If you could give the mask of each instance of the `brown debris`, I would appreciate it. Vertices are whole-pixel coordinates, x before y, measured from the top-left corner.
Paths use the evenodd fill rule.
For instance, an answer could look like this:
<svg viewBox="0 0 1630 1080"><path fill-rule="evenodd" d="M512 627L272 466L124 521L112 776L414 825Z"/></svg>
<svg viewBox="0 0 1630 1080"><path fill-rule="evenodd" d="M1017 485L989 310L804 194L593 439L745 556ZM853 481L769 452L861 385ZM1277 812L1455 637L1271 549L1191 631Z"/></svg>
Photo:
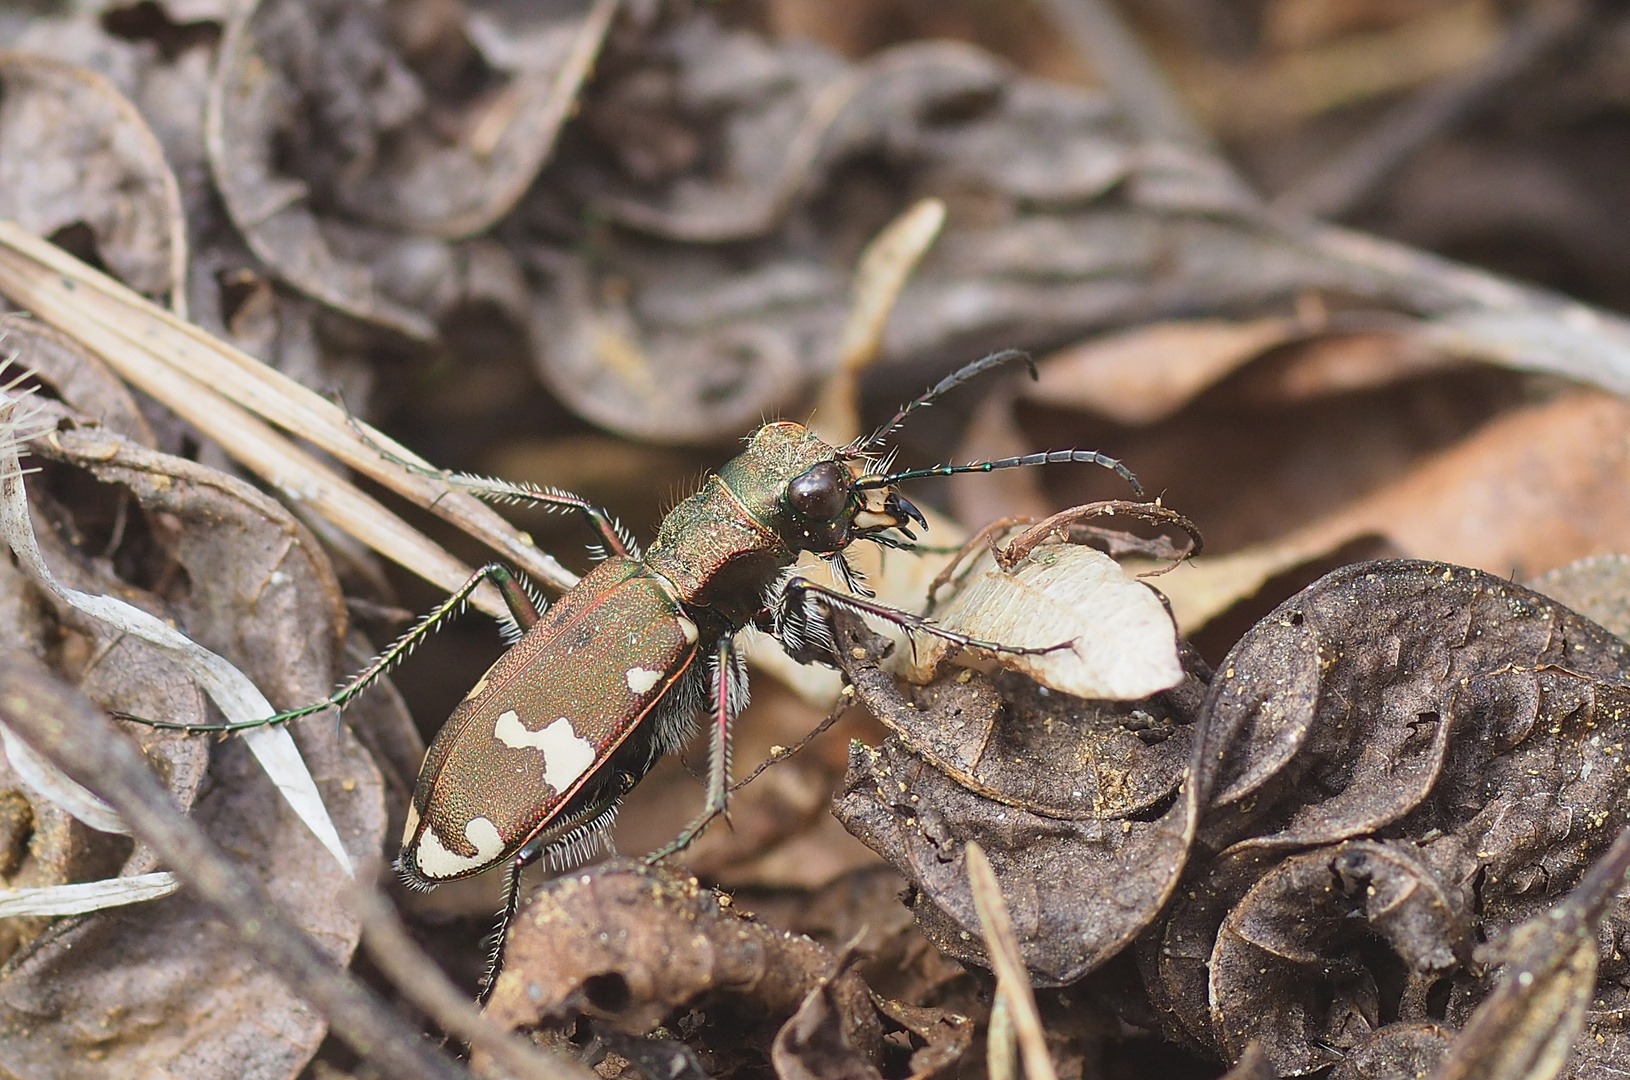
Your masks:
<svg viewBox="0 0 1630 1080"><path fill-rule="evenodd" d="M383 639L486 555L455 537L430 539L326 472L322 451L379 480L341 411L248 377L226 397L131 393L111 372L125 348L176 357L168 383L224 383L204 341L142 295L389 430L429 462L588 491L646 538L667 507L767 416L862 432L955 364L1009 346L1035 352L1041 378L986 377L917 415L889 445L902 467L1092 446L1127 461L1161 503L1115 506L1161 522L1145 537L1087 519L1117 488L1094 468L1029 469L909 487L932 523L921 560L891 550L865 568L881 594L1015 645L1073 618L1069 639L1132 646L1131 608L1160 632L1168 679L1138 682L1122 656L1089 684L919 637L886 648L854 620L839 619L851 707L805 747L840 676L800 668L797 694L760 675L738 727L735 773L802 748L735 794L730 814L676 861L706 882L617 862L536 885L493 1013L604 1076L1017 1076L1013 1029L1029 1023L1029 1075L1100 1080L1127 1075L1608 1078L1630 1052L1630 921L1609 848L1627 821L1624 541L1630 533L1630 321L1588 304L1630 308L1630 192L1619 157L1630 87L1630 21L1614 5L1583 0L1322 0L994 5L973 0L579 0L543 6L471 0L111 1L62 12L0 5L0 212L135 290L5 247L1 331L57 401L27 482L44 555L66 585L127 600L234 659L279 707L316 700L374 651L350 622ZM307 1007L185 892L109 913L0 922L0 1071L225 1077L375 1076L324 1029L356 1032L344 1010ZM322 717L296 729L348 847L388 857L425 744L407 710L430 732L498 653L491 630L470 619L347 714L350 735ZM171 796L339 960L357 940L339 879L234 739L184 738L122 723ZM173 722L219 719L199 684L157 650L77 614L0 557L0 645L49 666L31 687ZM32 887L168 869L150 841L95 833L23 783L0 757L0 887ZM420 478L389 482L558 588L583 569L577 519L522 516L525 538ZM497 888L480 879L410 903L409 932L472 985ZM629 853L661 846L700 797L698 746L657 769L625 805L617 840ZM1023 1016L995 985L967 866L970 843L986 851L1037 1001ZM909 206L932 210L909 271L857 306L859 253ZM1115 579L1102 609L1034 582L1063 563ZM933 600L922 593L963 534L984 561ZM256 453L279 438L247 414L311 440L317 452ZM1041 522L990 555L987 522ZM382 564L378 552L438 585L435 596ZM445 1060L403 1075L455 1075ZM876 357L861 381L844 357Z"/></svg>
<svg viewBox="0 0 1630 1080"><path fill-rule="evenodd" d="M487 1013L505 1027L531 1027L587 1014L630 1034L646 1034L682 1009L693 1027L717 1025L728 1040L715 1046L718 1053L762 1052L773 1037L782 1061L802 1060L808 1054L837 1054L841 1060L876 1059L880 1026L864 983L826 949L807 938L772 929L734 912L728 898L699 886L695 879L616 862L558 879L536 896L511 929L505 964Z"/></svg>
<svg viewBox="0 0 1630 1080"><path fill-rule="evenodd" d="M36 532L53 571L72 588L118 596L169 618L243 666L276 702L301 703L325 691L336 670L344 614L337 585L316 540L277 503L232 476L154 451L106 429L68 425L41 438L36 448L62 463L33 478L36 495ZM180 1076L213 1077L242 1072L239 1031L249 1022L278 1049L251 1051L254 1060L283 1062L292 1073L322 1038L324 1027L272 974L219 940L224 930L205 909L183 896L154 902L146 919L108 911L65 921L14 960L3 978L6 1066L25 1073L54 1061L108 1060L111 1075L136 1075L158 1061ZM323 935L331 955L348 956L358 937L355 921L338 902L344 874L281 800L239 742L220 744L131 724L174 796L219 843L254 856L260 878L305 930ZM51 657L57 670L107 709L182 723L213 721L200 688L167 655L58 603L26 599L35 588L12 571L5 579L9 594L32 609L36 630L17 641ZM298 742L344 835L363 850L380 842L385 819L379 773L354 740L320 721L298 731ZM36 837L11 884L43 884L160 869L156 853L144 844L107 864L108 840L43 807L36 810ZM73 410L120 399L96 363L65 351L40 367ZM41 878L54 837L87 837L63 850L54 879ZM95 535L111 557L86 551ZM146 433L138 415L127 413L133 433ZM185 1054L175 1040L187 1031Z"/></svg>
<svg viewBox="0 0 1630 1080"><path fill-rule="evenodd" d="M1029 766L1021 787L1010 774L985 778L1009 784L1009 791L983 782L971 788L919 755L907 736L891 738L878 747L852 746L849 775L833 807L838 819L913 880L912 904L930 941L957 960L986 965L977 919L963 866L964 844L975 839L986 849L1010 905L1025 962L1039 985L1072 983L1114 954L1152 921L1176 882L1195 823L1191 800L1170 795L1181 773L1162 747L1169 729L1183 730L1193 721L1184 708L1193 701L1175 693L1140 716L1131 708L1094 717L1104 735L1081 731L1081 717L1058 718L1050 701L1029 725L1004 732L1003 755ZM850 625L839 632L839 654L862 699L897 731L910 732L917 722L904 720L926 705L945 717L993 715L998 703L984 682L951 675L917 700L907 700L876 665L880 639ZM1149 725L1154 749L1139 754L1132 767L1106 755L1096 790L1085 788L1082 764L1110 748L1123 722ZM1008 692L1024 695L1023 679L1013 679ZM1062 766L1052 777L1042 770L1050 762ZM925 727L945 726L929 714Z"/></svg>
<svg viewBox="0 0 1630 1080"><path fill-rule="evenodd" d="M161 147L133 105L103 76L36 53L0 51L0 84L5 90L0 114L0 218L11 219L70 248L95 255L136 290L158 298L184 285L188 256L180 194Z"/></svg>

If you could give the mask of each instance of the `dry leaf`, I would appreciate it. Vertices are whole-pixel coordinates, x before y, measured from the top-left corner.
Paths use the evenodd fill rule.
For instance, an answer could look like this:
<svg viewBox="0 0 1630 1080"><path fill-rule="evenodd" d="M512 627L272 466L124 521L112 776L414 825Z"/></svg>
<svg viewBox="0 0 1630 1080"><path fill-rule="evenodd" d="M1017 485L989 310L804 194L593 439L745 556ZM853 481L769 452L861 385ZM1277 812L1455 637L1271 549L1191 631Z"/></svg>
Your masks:
<svg viewBox="0 0 1630 1080"><path fill-rule="evenodd" d="M1138 700L1175 686L1183 677L1174 625L1160 597L1100 551L1074 544L1049 544L1036 547L1011 569L998 569L990 552L980 556L960 579L960 590L932 615L941 626L982 640L1047 651L1039 654L995 653L999 665L1022 672L1053 690L1083 698ZM916 645L908 677L926 683L955 645L926 635Z"/></svg>

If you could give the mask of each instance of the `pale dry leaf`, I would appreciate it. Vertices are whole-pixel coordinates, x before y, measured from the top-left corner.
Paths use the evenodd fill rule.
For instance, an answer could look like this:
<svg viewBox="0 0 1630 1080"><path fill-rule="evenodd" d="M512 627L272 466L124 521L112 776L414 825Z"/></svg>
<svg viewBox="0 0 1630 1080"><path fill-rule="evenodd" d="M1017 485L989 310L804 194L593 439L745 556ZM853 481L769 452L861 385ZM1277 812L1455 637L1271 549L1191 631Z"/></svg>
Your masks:
<svg viewBox="0 0 1630 1080"><path fill-rule="evenodd" d="M1414 557L1451 561L1522 579L1577 559L1619 551L1630 524L1630 506L1623 494L1630 479L1630 406L1619 398L1587 389L1527 408L1513 410L1374 493L1271 541L1185 564L1158 582L1185 633L1192 633L1275 578L1369 537L1383 550Z"/></svg>
<svg viewBox="0 0 1630 1080"><path fill-rule="evenodd" d="M34 751L7 727L0 723L0 745L18 778L29 793L53 803L89 827L107 833L129 835L130 830L113 807L71 779Z"/></svg>
<svg viewBox="0 0 1630 1080"><path fill-rule="evenodd" d="M31 916L54 917L74 915L160 898L177 891L181 883L172 872L165 871L82 883L0 891L0 918Z"/></svg>
<svg viewBox="0 0 1630 1080"><path fill-rule="evenodd" d="M13 392L0 398L0 520L0 537L34 580L77 609L163 650L183 665L232 723L252 724L277 712L257 687L235 667L150 614L113 597L92 595L62 586L51 573L36 542L21 475L17 430L8 426L32 394ZM289 732L283 727L249 727L243 739L287 802L348 873L351 863L314 781Z"/></svg>
<svg viewBox="0 0 1630 1080"><path fill-rule="evenodd" d="M1134 701L1173 687L1183 678L1175 626L1159 595L1124 571L1112 558L1094 549L1070 544L1043 544L1009 570L1000 570L987 552L961 577L962 587L934 618L943 626L983 640L1050 651L1037 654L997 653L998 664L1023 672L1048 688L1083 698ZM954 646L938 638L919 640L907 676L924 683Z"/></svg>

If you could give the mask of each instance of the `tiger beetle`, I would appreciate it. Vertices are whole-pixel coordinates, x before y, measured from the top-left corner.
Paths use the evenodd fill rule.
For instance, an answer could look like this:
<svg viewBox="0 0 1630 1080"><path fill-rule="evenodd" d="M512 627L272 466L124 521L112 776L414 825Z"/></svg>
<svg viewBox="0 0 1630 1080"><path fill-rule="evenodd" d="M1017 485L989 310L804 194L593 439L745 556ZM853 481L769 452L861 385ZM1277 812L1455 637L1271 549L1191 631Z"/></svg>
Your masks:
<svg viewBox="0 0 1630 1080"><path fill-rule="evenodd" d="M558 872L588 860L603 846L621 800L663 757L688 743L698 714L711 714L711 753L705 808L672 842L648 857L652 862L683 849L727 806L732 721L748 698L747 675L735 638L748 625L769 632L799 661L831 657L830 609L842 609L988 652L1033 653L1051 651L979 640L876 601L843 554L858 539L907 550L927 521L896 487L909 479L1067 462L1089 463L1112 469L1143 494L1130 469L1097 451L1059 450L962 465L893 471L872 452L915 410L985 370L1025 355L1008 350L966 365L905 406L877 431L839 448L828 444L803 425L785 420L766 423L749 438L747 447L668 513L644 554L608 513L569 493L462 474L434 473L482 498L582 513L604 542L603 560L545 612L508 567L490 562L329 699L264 720L278 723L349 704L489 580L498 586L522 636L474 684L431 743L410 804L397 869L407 887L420 890L505 865L507 889L480 998L489 996L506 931L517 907L521 871L540 859ZM792 567L804 550L827 559L844 591L797 576Z"/></svg>

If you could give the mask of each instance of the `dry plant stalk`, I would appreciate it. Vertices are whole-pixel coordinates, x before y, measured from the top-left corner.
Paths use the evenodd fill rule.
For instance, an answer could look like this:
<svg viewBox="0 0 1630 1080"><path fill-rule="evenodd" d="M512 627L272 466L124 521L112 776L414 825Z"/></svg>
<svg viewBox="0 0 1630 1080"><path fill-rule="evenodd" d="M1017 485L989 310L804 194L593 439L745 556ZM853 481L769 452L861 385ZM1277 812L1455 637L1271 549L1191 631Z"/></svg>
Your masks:
<svg viewBox="0 0 1630 1080"><path fill-rule="evenodd" d="M966 844L967 872L992 963L998 979L997 994L1006 1001L1009 1016L1030 1080L1058 1080L1046 1043L1029 977L1023 962L1008 908L990 862L977 841Z"/></svg>
<svg viewBox="0 0 1630 1080"><path fill-rule="evenodd" d="M471 569L261 421L276 424L475 536L540 582L564 591L577 579L490 508L436 476L429 465L385 435L347 416L343 409L264 364L155 305L133 291L10 222L0 221L0 291L101 357L121 375L221 443L225 450L294 502L303 503L374 550L450 593L470 577ZM501 617L504 606L489 586L478 592L473 601L484 611ZM384 457L380 449L433 472L430 476L412 472Z"/></svg>
<svg viewBox="0 0 1630 1080"><path fill-rule="evenodd" d="M862 374L879 357L884 329L904 286L941 231L946 217L946 205L935 197L920 200L897 217L870 242L860 257L851 291L851 305L839 336L838 365L823 387L815 409L812 424L815 430L832 445L844 445L861 433L859 410L859 381Z"/></svg>

